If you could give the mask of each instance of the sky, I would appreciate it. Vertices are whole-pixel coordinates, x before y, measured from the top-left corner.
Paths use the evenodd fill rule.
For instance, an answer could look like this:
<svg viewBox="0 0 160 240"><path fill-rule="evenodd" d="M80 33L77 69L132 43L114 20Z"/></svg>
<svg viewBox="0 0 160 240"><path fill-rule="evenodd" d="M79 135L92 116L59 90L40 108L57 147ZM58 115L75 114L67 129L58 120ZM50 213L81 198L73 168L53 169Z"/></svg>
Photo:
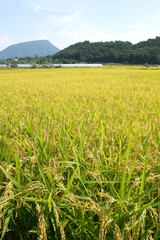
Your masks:
<svg viewBox="0 0 160 240"><path fill-rule="evenodd" d="M0 0L0 51L12 44L35 40L47 39L61 50L70 45L87 40L91 42L104 41L113 41L117 40L128 41L135 43L159 36L160 36L160 0L89 0L11 0Z"/></svg>

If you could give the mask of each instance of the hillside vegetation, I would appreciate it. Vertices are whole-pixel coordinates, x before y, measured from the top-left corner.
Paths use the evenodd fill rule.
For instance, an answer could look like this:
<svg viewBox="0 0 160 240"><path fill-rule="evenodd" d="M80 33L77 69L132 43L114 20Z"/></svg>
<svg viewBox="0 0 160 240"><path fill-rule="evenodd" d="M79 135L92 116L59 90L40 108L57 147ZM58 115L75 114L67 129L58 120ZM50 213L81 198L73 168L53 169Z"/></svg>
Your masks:
<svg viewBox="0 0 160 240"><path fill-rule="evenodd" d="M70 69L34 69L22 70L16 69L0 70L0 87L1 91L0 100L1 107L0 115L0 235L3 240L40 239L46 240L85 239L99 240L112 239L117 240L160 239L160 197L159 193L160 183L160 99L159 68L153 69L134 67L121 67L109 66L104 68Z"/></svg>
<svg viewBox="0 0 160 240"><path fill-rule="evenodd" d="M119 63L142 64L148 63L149 64L160 64L160 37L156 37L155 39L150 39L146 41L140 42L137 44L133 44L129 42L117 41L113 42L94 42L92 43L88 41L78 43L74 44L52 56L52 61L55 61L57 59L61 62L67 62L71 61L93 63Z"/></svg>

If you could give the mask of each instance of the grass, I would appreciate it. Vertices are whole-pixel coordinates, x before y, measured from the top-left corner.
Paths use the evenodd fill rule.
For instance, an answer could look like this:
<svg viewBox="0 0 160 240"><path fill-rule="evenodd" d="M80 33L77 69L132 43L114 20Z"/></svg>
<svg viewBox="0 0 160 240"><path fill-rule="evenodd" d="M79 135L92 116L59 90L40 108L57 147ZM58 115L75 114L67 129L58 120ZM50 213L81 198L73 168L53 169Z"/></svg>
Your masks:
<svg viewBox="0 0 160 240"><path fill-rule="evenodd" d="M160 100L159 67L148 68L137 66L120 66L110 65L102 68L60 69L18 69L4 70L0 72L0 159L1 163L0 170L0 239L8 239L85 239L118 239L135 240L152 239L156 240L160 239L160 123Z"/></svg>

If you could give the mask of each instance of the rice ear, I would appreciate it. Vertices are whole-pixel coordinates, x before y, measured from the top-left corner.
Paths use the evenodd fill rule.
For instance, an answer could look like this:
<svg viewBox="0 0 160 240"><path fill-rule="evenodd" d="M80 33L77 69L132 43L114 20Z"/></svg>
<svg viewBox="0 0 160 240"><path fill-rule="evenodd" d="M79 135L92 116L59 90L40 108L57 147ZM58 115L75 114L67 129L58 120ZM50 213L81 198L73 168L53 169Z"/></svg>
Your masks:
<svg viewBox="0 0 160 240"><path fill-rule="evenodd" d="M45 219L44 216L44 212L45 208L40 206L37 202L36 207L37 212L38 224L38 231L39 233L38 240L47 240L46 225Z"/></svg>

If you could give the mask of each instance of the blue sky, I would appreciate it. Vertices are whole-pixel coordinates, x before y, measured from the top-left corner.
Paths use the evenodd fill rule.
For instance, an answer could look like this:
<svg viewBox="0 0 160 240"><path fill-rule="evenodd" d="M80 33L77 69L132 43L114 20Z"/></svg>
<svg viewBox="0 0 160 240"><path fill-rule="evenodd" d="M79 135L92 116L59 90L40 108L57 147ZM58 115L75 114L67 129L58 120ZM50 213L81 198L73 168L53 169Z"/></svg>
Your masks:
<svg viewBox="0 0 160 240"><path fill-rule="evenodd" d="M92 42L99 41L113 41L118 40L129 41L134 43L158 36L160 36L160 0L136 0L132 1L128 0L83 0L85 1L74 0L0 0L0 50L1 50L10 45L15 43L43 39L47 39L60 49L62 49L77 42L88 40Z"/></svg>

